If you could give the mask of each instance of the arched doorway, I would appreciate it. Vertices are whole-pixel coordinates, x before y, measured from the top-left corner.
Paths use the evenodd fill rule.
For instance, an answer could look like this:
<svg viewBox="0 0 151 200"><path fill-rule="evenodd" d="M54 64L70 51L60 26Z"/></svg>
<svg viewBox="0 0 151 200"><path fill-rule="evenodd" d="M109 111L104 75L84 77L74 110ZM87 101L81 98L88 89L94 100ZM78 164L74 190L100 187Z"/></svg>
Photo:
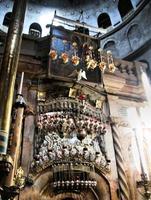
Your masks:
<svg viewBox="0 0 151 200"><path fill-rule="evenodd" d="M53 178L53 175L51 167L46 168L48 169L43 170L33 178L34 183L32 187L30 188L28 187L23 190L20 195L20 200L30 200L28 199L35 200L46 200L44 199L51 200L111 200L111 195L110 186L108 181L104 175L102 175L102 173L91 174L92 177L96 177L94 178L96 179L98 184L97 184L96 188L89 188L85 190L82 190L78 193L73 192L71 191L66 192L54 193L51 182Z"/></svg>
<svg viewBox="0 0 151 200"><path fill-rule="evenodd" d="M89 100L86 100L85 109L80 110L80 115L75 115L75 111L78 112L75 108L83 106L83 102L73 98L69 98L69 86L58 85L54 84L52 88L47 90L47 100L50 99L48 105L44 105L39 100L37 110L41 111L37 115L37 119L38 134L35 134L35 145L36 151L33 160L31 164L30 173L33 177L33 188L38 200L39 195L41 200L45 199L50 200L88 200L111 200L111 196L110 185L106 175L110 172L108 165L109 163L107 155L105 151L104 138L100 138L100 136L93 132L93 137L90 136L91 130L86 134L82 134L85 132L80 132L80 129L75 129L75 121L79 122L77 126L80 128L84 123L86 124L89 119L94 127L97 121L98 127L101 122L100 118L104 117L104 114L96 109L94 104L90 104ZM69 127L71 127L70 132L66 131L66 119L69 118ZM93 117L95 117L95 121L92 120L92 115L88 116L86 115L85 111L92 113L92 109L93 107ZM83 87L78 95L85 95ZM25 198L19 200L27 200L27 191L25 194ZM100 128L100 134L105 129ZM47 126L43 121L48 120ZM88 90L90 94L90 88L84 88ZM71 108L69 113L65 112ZM58 116L54 111L58 111ZM53 121L57 119L57 124ZM38 126L40 121L42 126ZM33 192L29 192L30 197ZM99 97L103 96L98 93ZM80 118L82 114L84 118ZM45 106L45 109L41 108ZM36 148L37 144L39 148Z"/></svg>

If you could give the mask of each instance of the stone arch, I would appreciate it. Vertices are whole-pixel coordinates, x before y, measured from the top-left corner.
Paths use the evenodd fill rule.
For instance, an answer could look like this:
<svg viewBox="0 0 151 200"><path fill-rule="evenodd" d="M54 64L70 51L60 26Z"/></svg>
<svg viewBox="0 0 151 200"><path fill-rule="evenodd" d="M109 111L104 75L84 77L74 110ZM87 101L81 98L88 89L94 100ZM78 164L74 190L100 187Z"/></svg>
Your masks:
<svg viewBox="0 0 151 200"><path fill-rule="evenodd" d="M11 21L12 16L12 12L7 12L4 17L3 24L3 25L8 27Z"/></svg>
<svg viewBox="0 0 151 200"><path fill-rule="evenodd" d="M42 33L42 29L40 25L41 24L36 23L32 23L29 28L29 34L35 37L41 37Z"/></svg>
<svg viewBox="0 0 151 200"><path fill-rule="evenodd" d="M51 168L52 167L49 167L38 173L40 174L35 175L34 179L34 183L32 187L31 188L27 187L21 192L20 196L20 200L26 200L30 198L32 200L45 200L43 199L52 200L63 200L67 199L80 200L87 200L85 199L94 200L111 200L111 195L110 186L108 181L106 177L100 172L99 173L97 168L96 170L97 172L90 175L93 179L95 176L95 180L97 180L97 187L93 189L82 191L78 194L70 192L64 193L54 194L53 189L51 186L51 181L53 178L53 174Z"/></svg>
<svg viewBox="0 0 151 200"><path fill-rule="evenodd" d="M107 41L104 45L103 49L108 50L115 48L115 41L111 40Z"/></svg>
<svg viewBox="0 0 151 200"><path fill-rule="evenodd" d="M140 42L142 35L138 24L135 24L131 25L127 32L127 36L130 47L131 50L133 51L139 48L140 44Z"/></svg>
<svg viewBox="0 0 151 200"><path fill-rule="evenodd" d="M105 29L111 26L112 25L110 17L107 13L101 13L98 17L97 21L98 23L98 27L100 28L104 28Z"/></svg>
<svg viewBox="0 0 151 200"><path fill-rule="evenodd" d="M121 16L121 18L124 18L132 9L133 11L133 6L131 2L131 0L119 0L118 5L118 9Z"/></svg>

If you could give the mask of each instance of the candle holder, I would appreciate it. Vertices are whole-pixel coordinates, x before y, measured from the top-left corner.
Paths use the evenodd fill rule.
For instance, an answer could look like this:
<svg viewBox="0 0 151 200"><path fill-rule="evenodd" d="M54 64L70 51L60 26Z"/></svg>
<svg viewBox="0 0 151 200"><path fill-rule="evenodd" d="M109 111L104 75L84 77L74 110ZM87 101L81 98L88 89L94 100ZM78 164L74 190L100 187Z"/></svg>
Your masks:
<svg viewBox="0 0 151 200"><path fill-rule="evenodd" d="M144 188L144 193L141 195L147 200L151 199L151 192L150 191L151 183L150 179L149 181L146 173L142 173L141 176L141 180L136 182L137 189L138 188Z"/></svg>

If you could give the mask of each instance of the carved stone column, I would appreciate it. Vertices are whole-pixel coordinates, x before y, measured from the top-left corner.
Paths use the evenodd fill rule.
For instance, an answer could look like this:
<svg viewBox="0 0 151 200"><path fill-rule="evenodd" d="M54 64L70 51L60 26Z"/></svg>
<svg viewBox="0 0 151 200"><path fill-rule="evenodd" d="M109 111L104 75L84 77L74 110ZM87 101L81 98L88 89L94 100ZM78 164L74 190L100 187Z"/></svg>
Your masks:
<svg viewBox="0 0 151 200"><path fill-rule="evenodd" d="M116 162L117 168L118 177L120 193L121 200L130 200L129 193L129 189L128 187L126 174L124 168L124 163L122 154L121 149L121 147L119 137L119 133L120 135L118 127L119 125L116 119L114 118L112 118L111 121L111 126L113 138L113 142L115 153Z"/></svg>

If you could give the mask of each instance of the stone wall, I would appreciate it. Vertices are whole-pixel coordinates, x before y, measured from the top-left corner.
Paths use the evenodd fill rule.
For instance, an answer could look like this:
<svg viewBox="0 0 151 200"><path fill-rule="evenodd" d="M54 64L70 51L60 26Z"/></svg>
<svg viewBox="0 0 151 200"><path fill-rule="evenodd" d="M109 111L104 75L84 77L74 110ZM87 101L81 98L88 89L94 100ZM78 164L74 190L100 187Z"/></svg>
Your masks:
<svg viewBox="0 0 151 200"><path fill-rule="evenodd" d="M28 4L27 8L25 21L24 28L24 33L28 34L30 25L35 22L40 24L42 28L42 33L43 37L49 33L49 30L45 28L47 24L51 24L54 15L55 9L57 12L57 14L63 17L70 18L68 19L78 20L80 15L80 11L83 10L83 21L88 24L91 25L98 27L97 20L98 16L102 13L107 13L110 17L113 28L123 22L120 15L118 8L118 2L112 0L109 4L107 1L99 2L98 0L92 5L90 1L89 1L85 4L84 4L77 0L78 1L73 4L67 0L62 3L54 1L48 2L50 1L45 1L38 4L37 3L37 2L32 1ZM1 13L0 22L0 29L7 31L7 28L2 25L4 17L4 16L7 12L11 12L13 2L9 0L4 1L0 2L1 7L0 8ZM139 5L139 3L142 1L138 0L131 0L134 10L135 11Z"/></svg>
<svg viewBox="0 0 151 200"><path fill-rule="evenodd" d="M55 9L58 15L67 18L75 20L79 18L80 14L80 10L83 10L83 21L90 25L98 27L97 20L98 16L102 13L107 13L110 17L112 26L107 30L107 34L100 36L100 43L101 47L107 50L112 50L114 56L118 58L125 58L129 60L143 60L147 62L150 69L151 63L149 54L150 50L150 46L149 44L150 38L150 32L151 28L149 19L151 14L150 12L151 2L146 1L132 0L133 10L125 19L121 19L118 8L118 1L111 1L109 6L107 1L100 2L96 1L94 5L90 5L89 1L86 5L82 5L78 6L78 2L73 10L72 5L66 1L61 4L54 3L54 0L49 4L46 0L42 3L38 4L32 2L28 4L27 8L25 21L24 26L24 33L28 35L30 25L35 22L39 24L42 28L42 36L45 36L49 34L49 28L45 28L47 24L51 24L54 14ZM0 29L7 32L7 27L2 25L4 17L7 12L11 12L13 2L9 0L0 2L0 14L1 12L0 21ZM75 29L70 27L66 26L66 28L71 29ZM144 51L144 46L148 46L146 47Z"/></svg>

